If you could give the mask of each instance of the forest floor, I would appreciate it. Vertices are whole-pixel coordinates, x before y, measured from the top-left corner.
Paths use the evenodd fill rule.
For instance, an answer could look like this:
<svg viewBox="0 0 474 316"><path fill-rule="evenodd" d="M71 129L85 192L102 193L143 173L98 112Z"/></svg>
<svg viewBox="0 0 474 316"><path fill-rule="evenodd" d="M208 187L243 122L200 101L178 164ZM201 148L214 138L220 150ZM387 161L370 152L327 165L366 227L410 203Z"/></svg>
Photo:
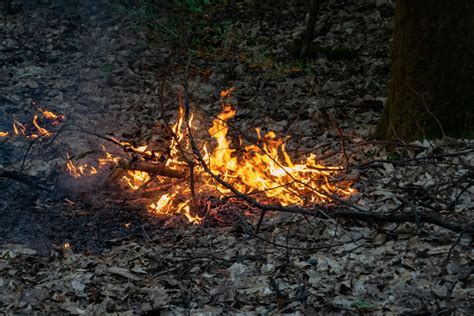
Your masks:
<svg viewBox="0 0 474 316"><path fill-rule="evenodd" d="M305 64L291 56L292 44L303 30L304 7L276 1L271 7L256 1L236 1L234 7L217 5L188 15L165 4L152 16L145 8L104 1L55 1L49 4L14 5L16 13L0 19L0 130L10 134L0 139L0 314L34 312L84 314L195 314L216 315L231 313L262 314L370 313L425 314L474 313L474 287L472 233L474 220L473 141L449 139L389 144L370 139L382 111L388 84L393 5L392 0L328 1L321 10L316 29L315 53ZM356 193L347 200L322 207L330 219L283 212L268 212L258 230L256 226L260 212L257 206L236 197L201 201L216 217L198 225L189 224L183 215L158 216L147 211L140 199L122 185L111 185L110 169L85 179L76 179L66 172L67 154L80 161L103 146L117 154L123 150L104 138L112 137L135 144L147 143L153 148L166 148L170 140L163 118L175 122L178 116L179 98L186 81L196 124L195 138L204 139L221 106L219 92L232 87L238 115L230 121L230 137L246 136L255 138L255 126L271 131L286 139L288 152L295 161L313 152L323 165L342 166ZM54 133L32 140L12 135L12 121L30 121L40 108L65 115L60 126L50 125ZM331 218L343 209L391 215L385 219ZM411 223L394 219L400 214L411 214ZM437 215L433 224L425 223L427 213ZM184 36L180 27L193 29L194 36Z"/></svg>

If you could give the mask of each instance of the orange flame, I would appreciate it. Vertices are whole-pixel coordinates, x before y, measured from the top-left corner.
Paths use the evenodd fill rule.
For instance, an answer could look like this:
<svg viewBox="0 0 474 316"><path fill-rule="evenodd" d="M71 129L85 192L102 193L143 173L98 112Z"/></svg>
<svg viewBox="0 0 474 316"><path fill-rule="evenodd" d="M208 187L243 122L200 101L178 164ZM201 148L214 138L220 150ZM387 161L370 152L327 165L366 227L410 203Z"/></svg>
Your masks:
<svg viewBox="0 0 474 316"><path fill-rule="evenodd" d="M103 151L105 155L105 157L103 158L99 158L99 164L100 166L104 166L111 163L116 164L118 164L120 160L120 157L116 157L106 150L105 146L102 146Z"/></svg>
<svg viewBox="0 0 474 316"><path fill-rule="evenodd" d="M140 187L151 179L150 175L146 172L135 170L128 170L127 173L128 173L130 177L124 176L122 179L126 181L126 182L132 190L138 190Z"/></svg>
<svg viewBox="0 0 474 316"><path fill-rule="evenodd" d="M59 115L47 110L41 108L37 109L40 111L43 117L50 120L61 121L65 119L64 115Z"/></svg>
<svg viewBox="0 0 474 316"><path fill-rule="evenodd" d="M38 122L38 115L35 115L33 119L33 124L38 131L40 135L32 134L31 136L32 138L36 138L40 136L49 136L50 134L50 132L46 129L41 127Z"/></svg>
<svg viewBox="0 0 474 316"><path fill-rule="evenodd" d="M22 123L15 121L13 123L13 130L15 135L19 135L21 132L21 135L26 136L26 128Z"/></svg>
<svg viewBox="0 0 474 316"><path fill-rule="evenodd" d="M286 151L284 141L277 138L273 131L268 132L262 137L261 130L257 128L258 143L246 146L242 153L238 154L231 147L231 141L227 139L228 126L226 121L234 116L236 112L233 106L224 101L224 97L229 97L233 90L221 92L222 104L222 111L214 121L208 133L216 140L217 146L210 154L206 152L204 157L209 163L209 167L213 173L217 174L225 181L232 185L238 190L245 194L260 192L267 197L275 200L284 206L292 204L301 205L323 202L331 202L333 195L344 197L350 196L354 191L345 184L331 183L331 177L343 169L338 167L327 167L317 163L314 155L309 156L303 163L295 164ZM213 183L224 193L230 193L228 189L217 183Z"/></svg>
<svg viewBox="0 0 474 316"><path fill-rule="evenodd" d="M98 172L97 168L88 164L79 165L77 166L73 163L72 159L68 154L67 157L67 161L66 165L68 170L70 174L76 178L78 178L84 176L88 176L93 175L98 173Z"/></svg>
<svg viewBox="0 0 474 316"><path fill-rule="evenodd" d="M29 133L27 126L23 123L19 122L14 119L12 125L13 135L21 135L27 138L31 139L35 139L41 136L51 136L53 133L49 131L44 127L40 125L38 114L33 116L32 125L36 129L37 133ZM59 115L47 110L39 109L44 119L49 120L49 124L57 125L66 118L62 115ZM9 132L0 132L0 137L5 137L9 135Z"/></svg>
<svg viewBox="0 0 474 316"><path fill-rule="evenodd" d="M189 201L185 201L181 203L174 207L174 202L177 195L176 193L168 193L161 196L157 201L152 203L146 208L152 213L163 215L184 214L190 223L197 224L202 223L202 218L198 216L192 215L190 211Z"/></svg>
<svg viewBox="0 0 474 316"><path fill-rule="evenodd" d="M285 142L272 131L263 134L260 129L256 129L258 141L254 144L250 144L239 150L232 147L232 142L227 136L229 129L227 121L236 115L236 107L227 101L235 89L231 88L220 93L222 110L214 120L208 131L216 143L210 151L210 143L203 144L203 157L212 172L244 194L254 194L257 200L265 199L273 203L278 203L283 206L292 205L309 206L319 203L331 203L336 199L349 197L356 192L350 185L349 181L340 181L337 176L344 168L332 166L325 166L319 163L313 154L299 162L294 162L287 152ZM175 185L172 191L161 195L147 206L148 211L161 215L182 214L192 223L197 224L204 220L192 211L191 190L187 185ZM170 127L174 134L166 162L166 167L184 171L187 167L187 162L195 160L188 138L183 105L180 105L177 122ZM196 164L193 172L201 185L197 189L199 195L211 191L219 194L223 197L230 194L230 190L215 181L200 165ZM137 190L147 183L161 183L173 181L159 176L152 179L149 173L141 171L127 171L127 175L121 179L130 189ZM137 155L139 159L156 162L164 156L145 146L133 146L129 143L117 141L128 151ZM105 158L99 159L99 165L103 166L110 163L118 163L119 158L109 154L104 148ZM74 176L85 175L87 168L75 167L69 159L67 167ZM188 124L192 128L193 117L191 114Z"/></svg>

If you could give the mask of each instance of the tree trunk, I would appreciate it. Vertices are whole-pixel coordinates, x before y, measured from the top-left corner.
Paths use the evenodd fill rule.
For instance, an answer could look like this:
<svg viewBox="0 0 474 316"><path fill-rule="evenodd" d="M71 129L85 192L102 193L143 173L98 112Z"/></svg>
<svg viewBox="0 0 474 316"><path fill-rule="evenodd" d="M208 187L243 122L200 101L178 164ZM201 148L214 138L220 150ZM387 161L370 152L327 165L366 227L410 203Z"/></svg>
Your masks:
<svg viewBox="0 0 474 316"><path fill-rule="evenodd" d="M3 14L7 15L11 13L11 0L0 0L0 13L3 12Z"/></svg>
<svg viewBox="0 0 474 316"><path fill-rule="evenodd" d="M387 103L375 134L378 139L399 139L407 141L423 138L435 138L445 136L474 138L474 132L474 25L474 0L398 0L395 17L395 24L392 48L392 68Z"/></svg>
<svg viewBox="0 0 474 316"><path fill-rule="evenodd" d="M307 58L308 51L314 38L314 33L315 27L319 13L319 10L322 0L310 0L309 11L309 16L307 22L305 34L302 44L300 54L300 58L303 59Z"/></svg>

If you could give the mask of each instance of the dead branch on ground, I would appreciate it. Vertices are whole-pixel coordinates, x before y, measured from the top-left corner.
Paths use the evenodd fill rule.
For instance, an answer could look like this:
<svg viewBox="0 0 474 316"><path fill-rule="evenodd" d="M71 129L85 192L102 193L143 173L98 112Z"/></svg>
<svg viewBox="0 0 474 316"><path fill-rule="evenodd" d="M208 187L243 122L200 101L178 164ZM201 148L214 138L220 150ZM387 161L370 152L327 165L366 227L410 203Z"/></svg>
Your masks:
<svg viewBox="0 0 474 316"><path fill-rule="evenodd" d="M50 191L45 185L41 184L41 180L33 176L28 175L22 172L12 170L8 170L0 167L0 178L4 178L13 180L27 185L41 190Z"/></svg>
<svg viewBox="0 0 474 316"><path fill-rule="evenodd" d="M163 163L158 163L160 164L148 162L136 161L138 162L133 162L127 165L123 166L124 169L129 170L134 170L146 172L152 174L156 174L162 176L173 178L184 178L187 176L185 173L178 170L172 169L168 167Z"/></svg>
<svg viewBox="0 0 474 316"><path fill-rule="evenodd" d="M216 181L231 191L237 197L262 210L262 215L257 226L257 231L261 224L266 213L270 211L274 211L292 213L305 215L327 219L348 219L378 223L412 223L416 224L425 223L436 225L458 233L474 233L474 223L463 224L458 222L451 222L434 212L420 211L390 213L366 212L358 209L354 210L339 210L328 212L323 206L317 206L313 208L306 208L295 206L285 206L260 203L248 195L244 194L225 181L218 175L213 173L207 165L200 152L197 144L192 134L191 128L189 124L189 116L190 112L189 105L189 96L185 84L185 96L184 100L185 110L185 123L188 130L187 134L194 154L205 171ZM347 202L343 204L351 204Z"/></svg>

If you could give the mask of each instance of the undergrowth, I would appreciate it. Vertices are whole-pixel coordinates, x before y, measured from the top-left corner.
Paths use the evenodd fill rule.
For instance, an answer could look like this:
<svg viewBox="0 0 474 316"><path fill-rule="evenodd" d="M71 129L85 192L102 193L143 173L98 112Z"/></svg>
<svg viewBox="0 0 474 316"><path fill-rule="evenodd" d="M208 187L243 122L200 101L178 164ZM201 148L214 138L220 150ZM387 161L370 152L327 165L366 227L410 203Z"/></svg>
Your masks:
<svg viewBox="0 0 474 316"><path fill-rule="evenodd" d="M128 13L138 18L139 26L145 30L149 38L150 42L157 42L163 39L176 49L184 50L194 55L206 55L226 45L226 41L232 33L233 24L231 20L226 20L224 12L229 4L228 0L177 0L173 1L157 0L140 0L138 5Z"/></svg>

